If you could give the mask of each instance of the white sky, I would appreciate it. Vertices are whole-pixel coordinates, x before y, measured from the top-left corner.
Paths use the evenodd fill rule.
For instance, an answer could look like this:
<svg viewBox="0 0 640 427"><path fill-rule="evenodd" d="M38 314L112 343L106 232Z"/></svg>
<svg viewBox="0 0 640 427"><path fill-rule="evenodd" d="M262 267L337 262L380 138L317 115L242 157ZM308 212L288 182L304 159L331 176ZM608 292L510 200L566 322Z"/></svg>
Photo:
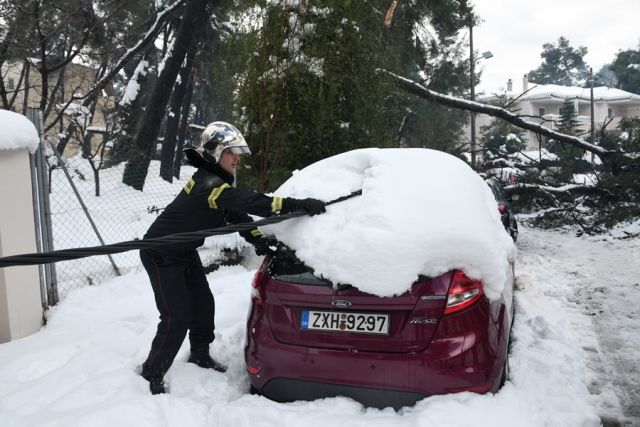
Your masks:
<svg viewBox="0 0 640 427"><path fill-rule="evenodd" d="M543 44L549 42L556 43L560 35L568 38L572 47L586 46L590 52L585 56L586 63L597 72L603 64L612 62L618 50L637 49L640 42L640 0L472 0L477 14L484 20L479 27L474 28L474 50L481 53L490 50L495 56L487 60L483 59L479 60L479 68L483 70L480 84L476 90L486 89L492 92L504 86L510 77L514 83L513 90L522 90L522 78L524 74L539 66L542 60L540 56Z"/></svg>

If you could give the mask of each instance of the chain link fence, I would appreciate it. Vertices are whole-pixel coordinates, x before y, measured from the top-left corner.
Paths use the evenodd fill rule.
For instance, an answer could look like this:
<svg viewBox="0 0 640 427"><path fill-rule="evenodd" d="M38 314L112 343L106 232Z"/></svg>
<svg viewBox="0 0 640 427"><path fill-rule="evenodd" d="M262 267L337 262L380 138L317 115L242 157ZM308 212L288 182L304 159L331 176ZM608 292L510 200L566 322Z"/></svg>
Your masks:
<svg viewBox="0 0 640 427"><path fill-rule="evenodd" d="M62 160L48 147L45 154L49 175L49 194L53 244L55 250L107 244L142 238L148 228L165 207L182 189L196 169L189 166L182 166L180 178L170 183L159 177L160 162L156 160L151 161L143 190L139 191L122 183L126 162L96 171L88 159L79 154ZM92 286L141 267L137 250L109 256L97 256L56 263L57 289L58 300L64 299L70 291L85 286ZM238 257L238 251L247 246L237 234L209 238L200 252L205 266L233 257Z"/></svg>

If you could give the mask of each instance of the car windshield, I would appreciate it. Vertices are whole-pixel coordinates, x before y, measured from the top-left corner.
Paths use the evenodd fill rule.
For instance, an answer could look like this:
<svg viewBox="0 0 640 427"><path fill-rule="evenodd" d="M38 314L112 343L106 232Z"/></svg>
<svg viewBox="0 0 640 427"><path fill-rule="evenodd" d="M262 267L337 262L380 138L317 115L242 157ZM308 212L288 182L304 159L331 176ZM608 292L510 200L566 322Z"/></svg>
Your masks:
<svg viewBox="0 0 640 427"><path fill-rule="evenodd" d="M322 286L334 286L331 281L315 276L313 269L309 267L296 257L295 252L284 245L280 244L275 254L271 255L267 269L269 275L276 280L300 284ZM425 282L431 279L428 276L419 275L415 283ZM339 284L335 286L341 290L353 288L351 284Z"/></svg>
<svg viewBox="0 0 640 427"><path fill-rule="evenodd" d="M314 275L314 270L306 265L297 258L294 251L282 245L271 258L267 268L269 275L275 279L283 281L309 285L332 286L333 284L329 281L318 277Z"/></svg>

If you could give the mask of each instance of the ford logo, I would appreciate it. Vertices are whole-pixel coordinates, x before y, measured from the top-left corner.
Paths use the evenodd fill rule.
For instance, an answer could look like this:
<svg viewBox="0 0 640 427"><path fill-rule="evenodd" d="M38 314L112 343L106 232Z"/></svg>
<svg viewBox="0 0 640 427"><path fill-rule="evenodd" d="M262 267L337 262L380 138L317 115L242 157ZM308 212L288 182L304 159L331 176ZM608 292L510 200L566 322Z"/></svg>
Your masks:
<svg viewBox="0 0 640 427"><path fill-rule="evenodd" d="M330 303L335 307L340 308L347 308L351 306L353 304L349 301L345 300L334 300Z"/></svg>

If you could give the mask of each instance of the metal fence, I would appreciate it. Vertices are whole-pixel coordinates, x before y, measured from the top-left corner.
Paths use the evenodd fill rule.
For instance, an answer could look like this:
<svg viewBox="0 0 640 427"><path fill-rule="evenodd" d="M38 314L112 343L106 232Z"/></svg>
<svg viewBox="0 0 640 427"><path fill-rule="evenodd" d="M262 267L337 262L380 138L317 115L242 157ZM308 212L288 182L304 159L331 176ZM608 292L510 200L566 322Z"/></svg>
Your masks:
<svg viewBox="0 0 640 427"><path fill-rule="evenodd" d="M45 135L34 158L32 169L39 172L34 175L34 191L40 198L33 202L38 212L40 244L39 251L45 251L101 245L142 238L149 226L164 208L181 190L195 170L189 166L183 166L179 179L169 183L159 177L159 161L151 161L143 191L139 191L122 183L125 162L95 171L90 160L79 153L62 159L56 154ZM141 267L137 250L109 256L98 256L62 262L40 268L47 290L45 305L53 305L67 296L70 291L81 287L94 285ZM244 246L236 234L208 239L204 249L200 252L205 265L215 262L230 251ZM37 113L32 113L32 121L37 122Z"/></svg>

